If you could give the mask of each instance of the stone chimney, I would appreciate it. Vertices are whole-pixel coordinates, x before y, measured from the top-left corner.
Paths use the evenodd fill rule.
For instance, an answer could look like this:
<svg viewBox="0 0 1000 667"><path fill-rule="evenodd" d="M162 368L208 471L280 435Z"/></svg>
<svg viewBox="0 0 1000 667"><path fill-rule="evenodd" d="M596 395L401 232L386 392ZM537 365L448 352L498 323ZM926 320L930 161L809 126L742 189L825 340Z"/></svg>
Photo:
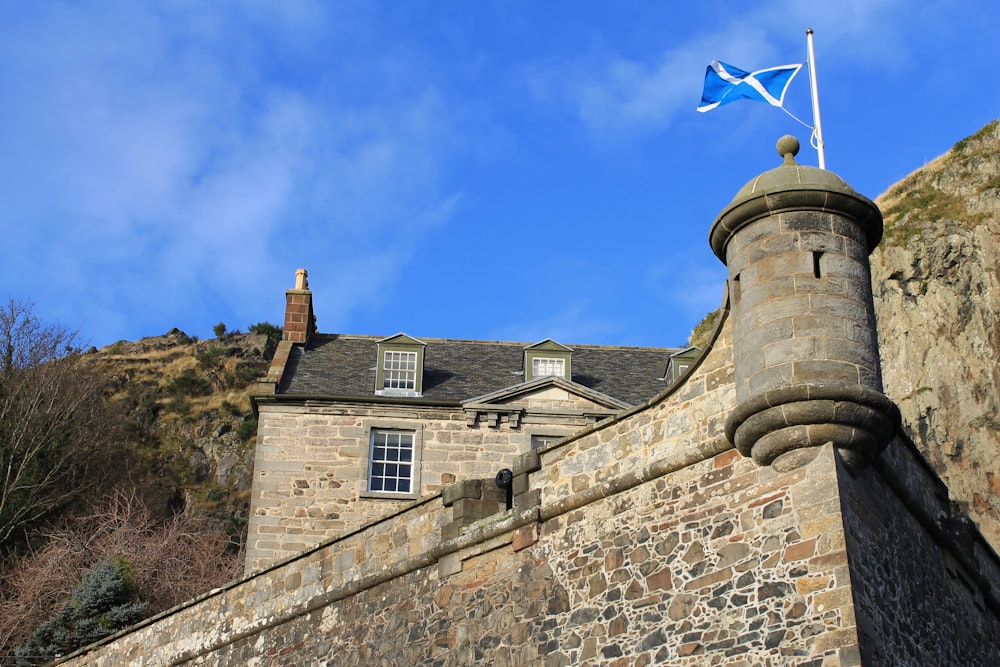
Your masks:
<svg viewBox="0 0 1000 667"><path fill-rule="evenodd" d="M819 446L831 441L852 468L879 453L894 435L899 422L899 409L883 394L868 256L881 239L884 224L879 209L832 172L795 163L799 140L787 135L777 142L778 153L785 159L782 165L758 176L742 188L714 222L709 236L713 251L727 266L733 327L736 406L727 420L726 435L739 451L761 464L788 470L811 459Z"/></svg>
<svg viewBox="0 0 1000 667"><path fill-rule="evenodd" d="M308 286L308 275L306 269L297 269L296 274L295 288L286 290L286 309L283 330L283 340L304 344L315 331L315 320L312 303L312 294Z"/></svg>

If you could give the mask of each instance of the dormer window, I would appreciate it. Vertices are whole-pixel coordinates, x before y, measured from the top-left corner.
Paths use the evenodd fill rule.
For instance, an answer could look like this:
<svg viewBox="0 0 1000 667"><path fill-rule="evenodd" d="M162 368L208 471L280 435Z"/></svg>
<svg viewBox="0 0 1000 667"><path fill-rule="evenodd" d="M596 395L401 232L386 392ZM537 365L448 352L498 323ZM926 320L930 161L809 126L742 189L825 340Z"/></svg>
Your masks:
<svg viewBox="0 0 1000 667"><path fill-rule="evenodd" d="M524 371L526 381L543 377L560 377L568 380L572 380L571 356L573 350L550 339L547 339L539 343L525 348Z"/></svg>
<svg viewBox="0 0 1000 667"><path fill-rule="evenodd" d="M538 357L532 358L532 365L531 374L533 378L549 376L554 376L565 377L565 359L560 358Z"/></svg>
<svg viewBox="0 0 1000 667"><path fill-rule="evenodd" d="M392 351L386 350L383 356L383 380L382 389L388 389L415 390L416 382L417 352Z"/></svg>
<svg viewBox="0 0 1000 667"><path fill-rule="evenodd" d="M674 353L670 355L664 379L670 382L678 380L698 358L701 352L700 348L696 347L689 347Z"/></svg>
<svg viewBox="0 0 1000 667"><path fill-rule="evenodd" d="M376 382L375 395L418 397L422 395L422 386L424 343L401 333L378 342L376 372Z"/></svg>

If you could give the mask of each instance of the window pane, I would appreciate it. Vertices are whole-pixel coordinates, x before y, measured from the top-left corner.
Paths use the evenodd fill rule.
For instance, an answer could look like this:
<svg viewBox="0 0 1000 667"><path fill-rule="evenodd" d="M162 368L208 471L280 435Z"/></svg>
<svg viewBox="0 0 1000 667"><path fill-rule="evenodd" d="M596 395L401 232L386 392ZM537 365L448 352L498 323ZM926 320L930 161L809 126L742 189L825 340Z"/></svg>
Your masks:
<svg viewBox="0 0 1000 667"><path fill-rule="evenodd" d="M417 352L407 352L385 351L383 359L383 388L414 390L415 386L417 362Z"/></svg>
<svg viewBox="0 0 1000 667"><path fill-rule="evenodd" d="M533 435L530 439L531 448L534 449L545 446L561 438L563 436L549 435Z"/></svg>
<svg viewBox="0 0 1000 667"><path fill-rule="evenodd" d="M565 369L565 360L561 358L552 358L536 357L532 359L532 377L560 376L565 376L564 367Z"/></svg>
<svg viewBox="0 0 1000 667"><path fill-rule="evenodd" d="M371 455L369 465L369 489L373 491L410 493L413 486L412 480L413 470L412 462L414 458L414 436L412 432L386 430L373 430L371 434Z"/></svg>

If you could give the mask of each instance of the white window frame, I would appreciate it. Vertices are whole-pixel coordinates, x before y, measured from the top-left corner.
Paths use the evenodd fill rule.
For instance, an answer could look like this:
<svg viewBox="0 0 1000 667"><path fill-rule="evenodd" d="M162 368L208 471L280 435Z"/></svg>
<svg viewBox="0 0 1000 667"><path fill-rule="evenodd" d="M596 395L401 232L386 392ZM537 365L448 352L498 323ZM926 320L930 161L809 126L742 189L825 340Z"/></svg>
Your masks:
<svg viewBox="0 0 1000 667"><path fill-rule="evenodd" d="M553 376L565 378L565 374L566 360L561 357L552 357L534 356L531 360L532 367L531 372L532 379Z"/></svg>
<svg viewBox="0 0 1000 667"><path fill-rule="evenodd" d="M417 382L418 352L397 350L384 350L382 364L382 390L388 392L416 392Z"/></svg>
<svg viewBox="0 0 1000 667"><path fill-rule="evenodd" d="M367 444L367 452L365 457L364 472L359 493L360 497L369 498L403 500L417 499L422 491L420 477L422 449L422 425L392 420L363 420ZM408 447L410 454L410 461L394 461L391 457L386 455L376 458L378 439L383 435L398 436L402 439L395 444L403 444L402 437L409 440ZM409 465L409 491L377 489L372 488L373 479L406 479L400 476L398 470L390 471L389 467L395 465Z"/></svg>

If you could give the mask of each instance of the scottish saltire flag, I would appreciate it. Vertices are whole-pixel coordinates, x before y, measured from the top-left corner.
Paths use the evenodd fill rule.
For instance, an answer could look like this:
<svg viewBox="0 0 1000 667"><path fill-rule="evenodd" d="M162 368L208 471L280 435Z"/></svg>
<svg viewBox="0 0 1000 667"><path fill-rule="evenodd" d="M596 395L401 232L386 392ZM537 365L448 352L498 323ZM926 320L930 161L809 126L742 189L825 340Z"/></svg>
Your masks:
<svg viewBox="0 0 1000 667"><path fill-rule="evenodd" d="M707 68L701 105L696 109L702 113L740 99L763 101L775 106L782 107L784 95L792 79L802 66L802 64L785 65L751 72L747 72L714 59Z"/></svg>

